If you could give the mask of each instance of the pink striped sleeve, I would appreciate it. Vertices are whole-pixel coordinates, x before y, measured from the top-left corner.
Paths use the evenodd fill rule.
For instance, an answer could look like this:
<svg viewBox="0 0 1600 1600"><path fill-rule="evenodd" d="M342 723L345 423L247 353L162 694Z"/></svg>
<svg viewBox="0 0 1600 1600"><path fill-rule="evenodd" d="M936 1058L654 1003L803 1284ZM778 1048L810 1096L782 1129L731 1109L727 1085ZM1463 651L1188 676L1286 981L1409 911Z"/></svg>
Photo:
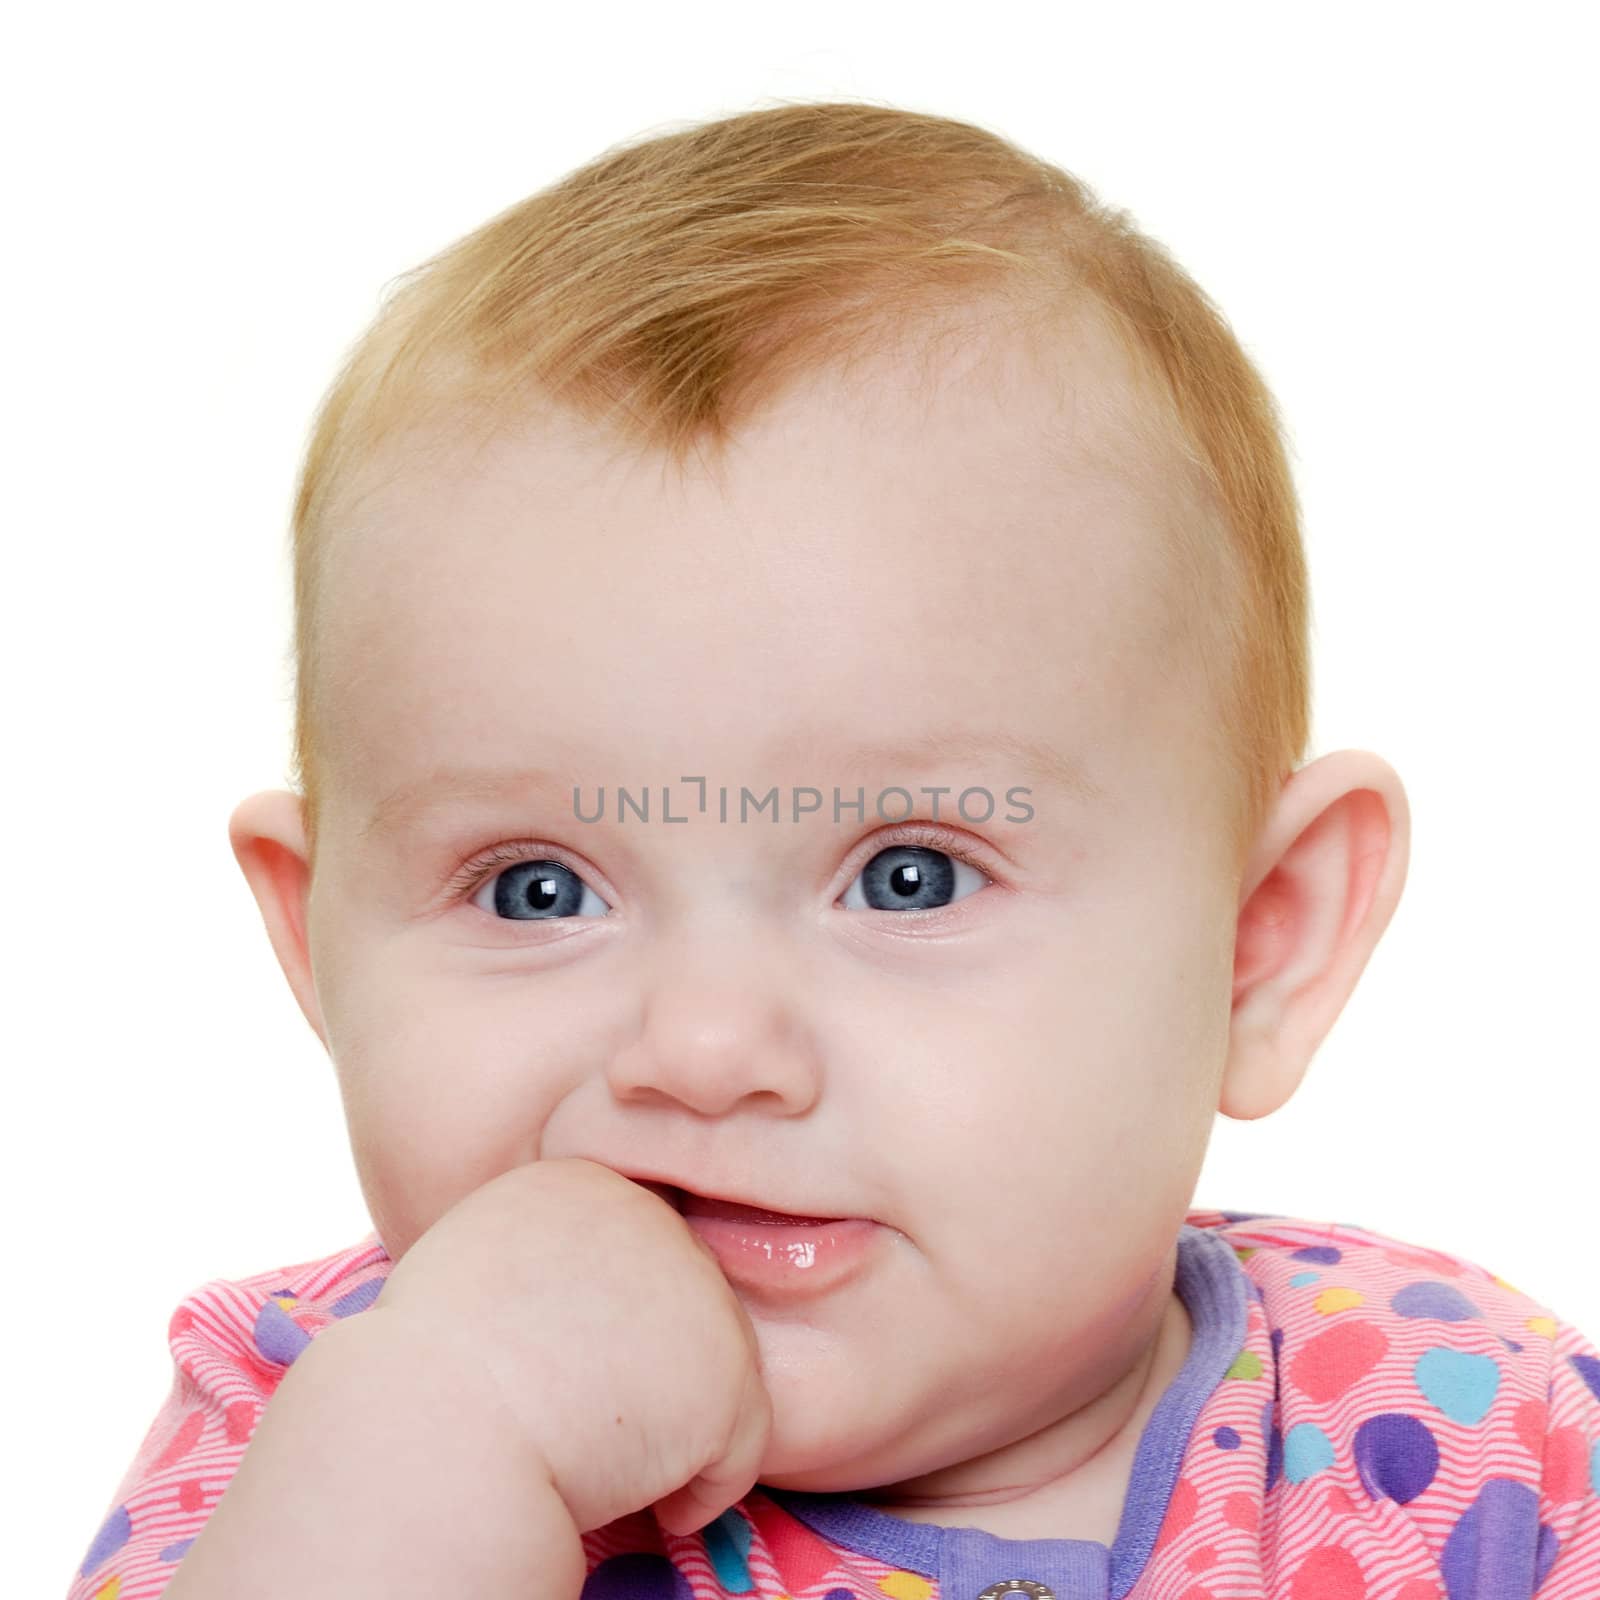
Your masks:
<svg viewBox="0 0 1600 1600"><path fill-rule="evenodd" d="M373 1234L359 1245L326 1258L236 1281L216 1279L184 1297L170 1319L167 1334L174 1372L168 1395L124 1475L71 1580L67 1600L151 1600L161 1594L231 1480L264 1409L290 1365L323 1326L364 1309L374 1300L391 1264Z"/></svg>
<svg viewBox="0 0 1600 1600"><path fill-rule="evenodd" d="M218 1283L185 1298L170 1321L168 1338L175 1366L167 1397L112 1498L111 1506L93 1537L68 1590L69 1600L143 1600L160 1595L238 1465L259 1414L284 1371L242 1358L238 1338L244 1307L231 1304L226 1291L237 1287Z"/></svg>
<svg viewBox="0 0 1600 1600"><path fill-rule="evenodd" d="M1552 1318L1552 1363L1544 1428L1539 1501L1539 1542L1535 1579L1537 1600L1593 1600L1600 1592L1600 1351L1576 1328Z"/></svg>

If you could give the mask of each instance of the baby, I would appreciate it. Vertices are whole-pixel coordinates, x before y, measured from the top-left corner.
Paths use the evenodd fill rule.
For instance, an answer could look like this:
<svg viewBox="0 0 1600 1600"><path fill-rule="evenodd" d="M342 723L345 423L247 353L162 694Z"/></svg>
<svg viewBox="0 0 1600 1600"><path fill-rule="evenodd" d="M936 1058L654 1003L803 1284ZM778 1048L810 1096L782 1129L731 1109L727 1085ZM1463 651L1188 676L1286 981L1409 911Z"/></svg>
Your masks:
<svg viewBox="0 0 1600 1600"><path fill-rule="evenodd" d="M1393 768L1352 749L1308 763L1308 595L1295 496L1273 399L1216 308L1160 247L1068 175L973 125L867 103L784 103L621 146L494 219L402 281L332 387L311 438L294 513L297 789L250 795L231 816L230 840L294 996L334 1063L373 1233L336 1255L198 1288L171 1318L174 1384L72 1582L73 1599L526 1595L541 1600L1254 1600L1572 1600L1600 1595L1600 1355L1581 1333L1480 1265L1350 1225L1190 1207L1215 1113L1259 1119L1291 1097L1392 917L1407 873L1409 810Z"/></svg>

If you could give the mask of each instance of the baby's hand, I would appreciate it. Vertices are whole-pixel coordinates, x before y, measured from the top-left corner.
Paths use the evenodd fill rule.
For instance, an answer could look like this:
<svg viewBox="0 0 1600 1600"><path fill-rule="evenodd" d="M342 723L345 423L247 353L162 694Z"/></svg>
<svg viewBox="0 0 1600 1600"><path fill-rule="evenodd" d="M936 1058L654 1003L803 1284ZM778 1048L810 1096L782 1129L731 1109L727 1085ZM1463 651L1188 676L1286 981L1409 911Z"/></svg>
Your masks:
<svg viewBox="0 0 1600 1600"><path fill-rule="evenodd" d="M541 1454L580 1534L652 1504L667 1531L684 1534L704 1526L748 1493L757 1478L771 1426L771 1403L760 1374L757 1342L746 1312L708 1249L664 1200L601 1164L562 1157L516 1167L473 1191L433 1224L393 1267L372 1313L405 1319L493 1375L525 1440Z"/></svg>

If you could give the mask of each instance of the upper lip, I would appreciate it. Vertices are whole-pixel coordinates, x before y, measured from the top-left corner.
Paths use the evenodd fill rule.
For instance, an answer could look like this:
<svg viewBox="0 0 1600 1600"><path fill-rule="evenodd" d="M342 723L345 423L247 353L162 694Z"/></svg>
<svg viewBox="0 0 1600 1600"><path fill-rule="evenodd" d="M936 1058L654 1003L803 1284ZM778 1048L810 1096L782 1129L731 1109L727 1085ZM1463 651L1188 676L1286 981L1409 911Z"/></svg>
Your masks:
<svg viewBox="0 0 1600 1600"><path fill-rule="evenodd" d="M840 1218L849 1213L823 1211L811 1212L798 1210L793 1207L764 1198L753 1197L724 1190L712 1191L689 1186L670 1176L648 1172L618 1169L619 1175L642 1184L658 1184L679 1192L672 1197L675 1208L681 1210L681 1194L687 1192L704 1199L719 1201L780 1214L826 1218Z"/></svg>

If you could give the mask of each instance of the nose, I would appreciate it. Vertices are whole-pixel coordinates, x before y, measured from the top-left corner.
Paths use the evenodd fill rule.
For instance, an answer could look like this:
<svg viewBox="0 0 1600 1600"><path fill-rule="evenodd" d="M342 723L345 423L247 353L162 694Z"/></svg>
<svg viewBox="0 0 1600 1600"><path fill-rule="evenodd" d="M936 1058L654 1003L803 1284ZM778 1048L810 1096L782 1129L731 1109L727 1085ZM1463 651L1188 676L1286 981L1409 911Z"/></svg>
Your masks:
<svg viewBox="0 0 1600 1600"><path fill-rule="evenodd" d="M697 960L679 959L665 964L652 976L638 1033L613 1054L607 1074L613 1094L621 1101L674 1101L704 1116L724 1115L747 1099L751 1108L779 1115L802 1115L815 1104L822 1076L813 1037L796 1009L796 995L772 966L736 958L717 963L703 950Z"/></svg>

